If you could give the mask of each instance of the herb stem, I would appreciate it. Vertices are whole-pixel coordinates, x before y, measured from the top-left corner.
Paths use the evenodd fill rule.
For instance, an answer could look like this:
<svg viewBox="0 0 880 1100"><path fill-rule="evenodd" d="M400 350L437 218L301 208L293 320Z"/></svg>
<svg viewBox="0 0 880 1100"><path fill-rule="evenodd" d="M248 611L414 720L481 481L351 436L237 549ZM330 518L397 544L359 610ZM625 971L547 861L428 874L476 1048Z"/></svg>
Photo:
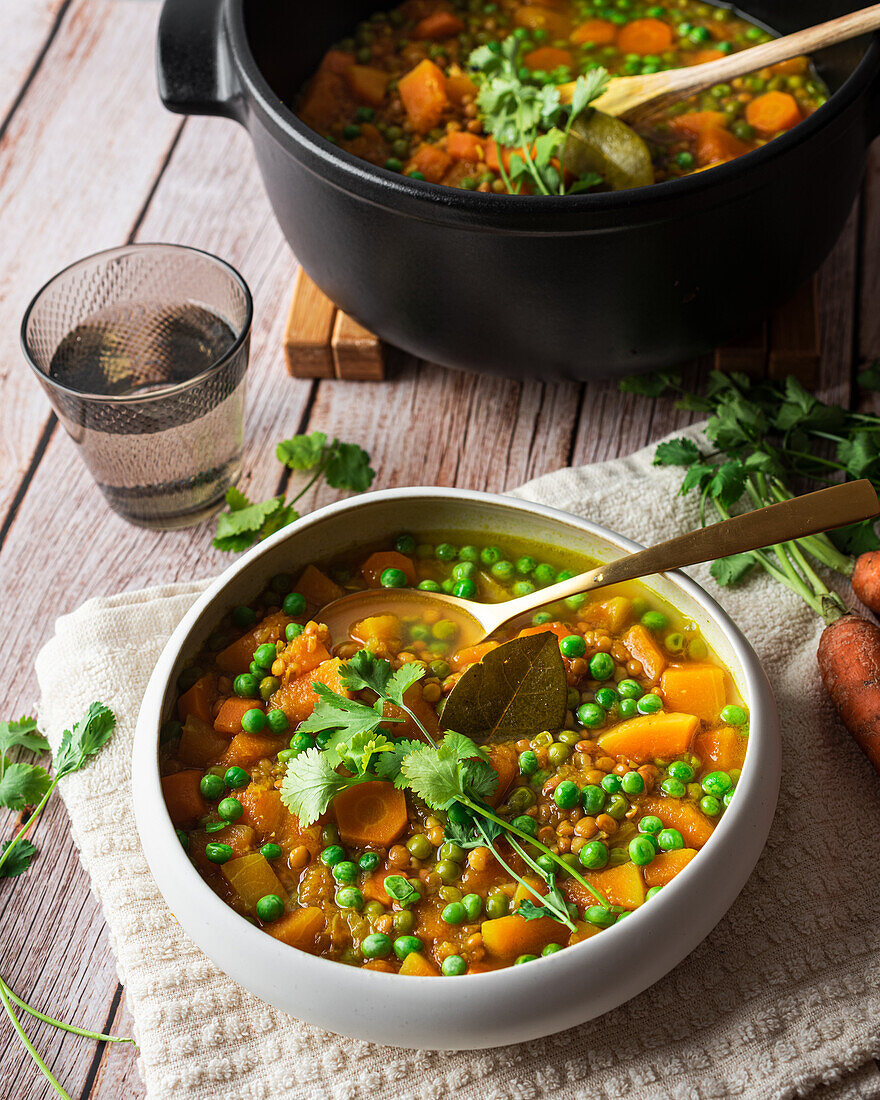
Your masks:
<svg viewBox="0 0 880 1100"><path fill-rule="evenodd" d="M295 505L308 491L317 481L323 474L329 459L329 455L317 468L315 472L302 489L292 497L289 501L285 501L286 505L291 506Z"/></svg>
<svg viewBox="0 0 880 1100"><path fill-rule="evenodd" d="M129 1043L137 1047L134 1038L99 1033L83 1029L51 1017L34 1008L28 1004L14 992L4 979L0 978L0 988L4 989L9 998L19 1007L32 1016L55 1027L79 1036L97 1041L116 1043Z"/></svg>
<svg viewBox="0 0 880 1100"><path fill-rule="evenodd" d="M518 874L514 871L494 846L492 841L481 822L477 819L475 824L488 848L492 851L495 858L513 879L517 881L530 892L537 901L551 912L557 914L557 918L574 932L575 928L566 911L563 916L550 899L546 898Z"/></svg>
<svg viewBox="0 0 880 1100"><path fill-rule="evenodd" d="M0 998L16 1032L36 1064L49 1082L63 1100L73 1100L70 1096L62 1087L41 1057L25 1032L14 1011L8 995L5 983L0 983Z"/></svg>
<svg viewBox="0 0 880 1100"><path fill-rule="evenodd" d="M21 839L32 827L41 813L59 781L60 776L56 776L53 780L46 793L40 802L33 811L28 820L21 828L6 848L0 855L0 869L10 854Z"/></svg>

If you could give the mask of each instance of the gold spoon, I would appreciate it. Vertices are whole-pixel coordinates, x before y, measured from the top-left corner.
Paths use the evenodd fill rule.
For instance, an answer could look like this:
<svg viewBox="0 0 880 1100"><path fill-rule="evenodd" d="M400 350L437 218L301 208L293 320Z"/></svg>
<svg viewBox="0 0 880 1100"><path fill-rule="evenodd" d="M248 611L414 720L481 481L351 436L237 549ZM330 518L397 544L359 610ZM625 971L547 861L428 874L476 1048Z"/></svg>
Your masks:
<svg viewBox="0 0 880 1100"><path fill-rule="evenodd" d="M820 490L713 524L623 557L520 598L493 604L483 604L448 595L409 589L370 588L347 595L326 605L315 618L328 625L334 639L348 638L352 625L369 616L386 613L422 615L429 611L451 621L457 626L456 648L468 647L491 635L511 620L563 599L612 584L770 546L879 516L878 495L867 478Z"/></svg>
<svg viewBox="0 0 880 1100"><path fill-rule="evenodd" d="M701 64L644 75L615 77L610 82L607 90L590 105L603 113L624 118L631 123L640 116L651 115L672 103L698 91L794 57L806 54L880 28L880 4L875 4L858 11L762 44ZM562 103L570 102L575 83L558 85Z"/></svg>

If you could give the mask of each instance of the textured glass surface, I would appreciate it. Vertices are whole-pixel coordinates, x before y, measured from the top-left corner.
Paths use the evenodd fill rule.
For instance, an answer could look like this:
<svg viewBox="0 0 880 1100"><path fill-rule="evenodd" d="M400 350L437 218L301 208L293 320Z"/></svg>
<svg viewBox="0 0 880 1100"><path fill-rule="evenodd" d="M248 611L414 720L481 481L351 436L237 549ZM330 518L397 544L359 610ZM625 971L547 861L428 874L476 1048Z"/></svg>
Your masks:
<svg viewBox="0 0 880 1100"><path fill-rule="evenodd" d="M240 470L246 376L252 306L248 288L232 268L207 253L172 245L132 245L88 257L57 275L35 298L23 322L23 341L26 354L68 434L79 444L83 458L112 508L134 523L167 529L197 522L218 509Z"/></svg>

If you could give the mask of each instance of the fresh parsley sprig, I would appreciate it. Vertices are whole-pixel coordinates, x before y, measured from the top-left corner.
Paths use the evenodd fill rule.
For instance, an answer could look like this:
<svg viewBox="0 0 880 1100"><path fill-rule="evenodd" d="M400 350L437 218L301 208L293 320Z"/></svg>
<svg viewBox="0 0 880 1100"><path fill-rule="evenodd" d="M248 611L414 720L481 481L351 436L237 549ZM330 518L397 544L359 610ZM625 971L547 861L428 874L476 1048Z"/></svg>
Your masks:
<svg viewBox="0 0 880 1100"><path fill-rule="evenodd" d="M18 812L31 805L35 807L26 821L11 840L4 843L0 857L0 877L16 877L24 873L38 850L25 836L35 825L59 781L66 776L81 769L109 740L115 727L115 716L105 705L96 702L90 706L83 719L64 732L55 759L54 777L43 766L18 762L10 763L5 754L12 748L21 747L34 752L48 752L48 742L38 730L35 718L24 718L11 722L0 722L0 805ZM42 1058L25 1031L15 1010L15 1006L37 1019L74 1034L97 1041L134 1044L134 1039L95 1032L53 1018L32 1007L15 993L5 981L0 977L0 999L17 1035L42 1073L63 1100L72 1100Z"/></svg>
<svg viewBox="0 0 880 1100"><path fill-rule="evenodd" d="M583 884L602 906L609 907L603 895L543 843L496 814L487 803L497 787L498 775L474 740L449 730L438 744L403 697L406 691L424 675L424 667L414 662L393 670L390 663L363 649L340 667L341 682L352 691L372 690L377 699L371 704L344 697L316 681L312 686L319 699L312 715L297 728L305 732L330 734L324 750L310 749L289 761L281 789L281 800L303 825L310 825L324 813L338 794L359 783L378 779L391 782L399 789L409 790L435 811L448 813L446 837L467 848L487 845L514 880L522 884L537 899L521 913L528 919L550 915L573 930L567 906L555 883L555 874L540 867L520 841L535 847ZM402 719L385 715L385 703L403 709L415 723L426 740L390 740L379 727ZM514 851L545 881L546 893L541 894L510 867L493 843L503 834ZM337 769L344 765L347 775Z"/></svg>
<svg viewBox="0 0 880 1100"><path fill-rule="evenodd" d="M574 193L590 189L603 181L600 175L591 173L578 179L567 191L562 174L552 163L564 146L573 122L606 89L610 74L600 66L577 78L570 106L562 105L557 87L553 83L541 84L519 78L519 58L520 40L513 34L502 40L479 47L470 54L468 64L479 85L476 103L484 128L495 140L498 145L519 150L511 155L508 169L499 148L499 171L509 191L519 193L526 179L543 195Z"/></svg>
<svg viewBox="0 0 880 1100"><path fill-rule="evenodd" d="M255 503L234 486L225 493L229 510L220 514L213 544L219 550L231 552L242 551L299 518L299 513L293 506L322 476L331 487L356 492L367 491L376 473L369 465L369 455L356 444L343 442L335 438L329 442L325 433L316 431L308 435L297 435L276 445L276 458L291 471L314 471L302 488L288 501L283 494Z"/></svg>

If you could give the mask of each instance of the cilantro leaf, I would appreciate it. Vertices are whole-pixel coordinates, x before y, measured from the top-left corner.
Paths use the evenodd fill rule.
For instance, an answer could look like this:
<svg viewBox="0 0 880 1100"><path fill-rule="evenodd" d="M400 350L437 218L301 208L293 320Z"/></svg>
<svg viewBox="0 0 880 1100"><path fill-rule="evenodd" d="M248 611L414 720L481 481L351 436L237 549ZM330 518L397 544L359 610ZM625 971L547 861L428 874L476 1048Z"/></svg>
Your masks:
<svg viewBox="0 0 880 1100"><path fill-rule="evenodd" d="M678 495L684 496L693 489L697 489L702 490L714 475L715 469L713 466L700 463L696 463L688 468L683 479Z"/></svg>
<svg viewBox="0 0 880 1100"><path fill-rule="evenodd" d="M442 743L438 748L426 746L407 755L402 762L401 771L408 781L409 788L430 807L435 810L446 810L464 794L459 776L457 756Z"/></svg>
<svg viewBox="0 0 880 1100"><path fill-rule="evenodd" d="M722 464L716 468L715 472L708 485L708 491L711 497L717 500L724 508L728 510L739 501L745 489L747 474L743 464L738 461L731 461Z"/></svg>
<svg viewBox="0 0 880 1100"><path fill-rule="evenodd" d="M284 497L273 497L266 501L237 508L233 511L221 513L218 517L216 536L213 541L215 548L222 550L238 550L245 549L259 539L261 530L267 519L282 507Z"/></svg>
<svg viewBox="0 0 880 1100"><path fill-rule="evenodd" d="M312 686L319 699L313 712L298 728L301 732L318 733L334 730L341 730L343 739L353 738L357 735L373 734L383 720L390 722L403 720L399 719L383 719L381 700L372 706L341 696L325 685L316 681Z"/></svg>
<svg viewBox="0 0 880 1100"><path fill-rule="evenodd" d="M23 717L17 721L0 722L0 756L5 755L12 747L22 747L34 752L44 752L49 750L49 743L43 735L37 730L37 719L30 717Z"/></svg>
<svg viewBox="0 0 880 1100"><path fill-rule="evenodd" d="M327 435L319 430L307 435L296 435L290 439L281 441L276 448L276 456L281 463L293 470L309 470L317 466L323 458Z"/></svg>
<svg viewBox="0 0 880 1100"><path fill-rule="evenodd" d="M599 174L595 172L589 172L579 177L575 182L570 185L567 193L571 195L586 192L603 183L603 177Z"/></svg>
<svg viewBox="0 0 880 1100"><path fill-rule="evenodd" d="M403 908L408 908L421 900L421 895L413 886L407 878L402 875L388 875L384 880L384 888L388 895Z"/></svg>
<svg viewBox="0 0 880 1100"><path fill-rule="evenodd" d="M31 861L37 852L37 848L29 841L21 838L16 844L13 850L0 866L0 877L17 877L26 871ZM9 840L4 842L0 851L0 855L6 852L14 842Z"/></svg>
<svg viewBox="0 0 880 1100"><path fill-rule="evenodd" d="M658 444L653 461L653 465L658 466L680 465L689 466L698 461L702 456L696 443L692 440L685 438L680 438Z"/></svg>
<svg viewBox="0 0 880 1100"><path fill-rule="evenodd" d="M423 665L413 662L402 665L396 670L392 670L390 662L377 657L368 650L362 649L341 667L340 674L343 684L352 690L370 689L387 701L399 706L404 705L403 698L405 691L425 675L425 669Z"/></svg>
<svg viewBox="0 0 880 1100"><path fill-rule="evenodd" d="M516 914L527 920L531 920L544 918L549 915L546 907L542 904L538 904L528 898L521 901L515 910Z"/></svg>
<svg viewBox="0 0 880 1100"><path fill-rule="evenodd" d="M875 391L880 391L880 360L876 360L857 375L857 380L858 384L861 388Z"/></svg>
<svg viewBox="0 0 880 1100"><path fill-rule="evenodd" d="M225 499L231 511L240 511L252 505L252 501L242 492L233 485L227 491L225 495Z"/></svg>
<svg viewBox="0 0 880 1100"><path fill-rule="evenodd" d="M54 761L56 776L61 778L82 768L89 757L97 753L110 738L116 725L116 718L112 711L102 703L94 702L90 706L83 719L73 725L72 730L64 730L58 750L55 754Z"/></svg>
<svg viewBox="0 0 880 1100"><path fill-rule="evenodd" d="M393 782L398 789L405 789L408 781L401 771L403 760L412 752L424 748L424 742L413 740L406 740L402 739L392 743L391 751L378 756L374 763L374 769L378 778Z"/></svg>
<svg viewBox="0 0 880 1100"><path fill-rule="evenodd" d="M880 543L874 521L868 520L846 526L829 532L829 536L836 547L846 554L857 556L865 552L880 549Z"/></svg>
<svg viewBox="0 0 880 1100"><path fill-rule="evenodd" d="M356 444L345 443L334 440L329 452L324 470L325 481L333 488L362 492L366 491L372 483L376 473L369 465L369 455Z"/></svg>
<svg viewBox="0 0 880 1100"><path fill-rule="evenodd" d="M321 750L314 748L301 753L289 762L281 787L281 801L289 811L297 817L301 825L306 826L314 823L326 810L335 795L362 781L364 777L347 778L335 771Z"/></svg>
<svg viewBox="0 0 880 1100"><path fill-rule="evenodd" d="M468 796L479 801L486 801L494 794L498 784L498 775L494 768L486 761L481 759L468 759L461 762L459 770L461 784Z"/></svg>
<svg viewBox="0 0 880 1100"><path fill-rule="evenodd" d="M844 466L848 474L855 479L868 475L872 467L880 457L880 430L862 430L854 433L850 438L841 440L837 448L837 458Z"/></svg>
<svg viewBox="0 0 880 1100"><path fill-rule="evenodd" d="M355 735L349 740L336 746L336 751L342 764L350 771L356 774L363 774L367 772L374 758L386 753L393 752L395 746L382 733L376 736L366 733L360 733Z"/></svg>
<svg viewBox="0 0 880 1100"><path fill-rule="evenodd" d="M655 398L661 396L670 388L681 388L681 377L678 373L664 372L653 372L630 376L621 379L619 383L620 392Z"/></svg>
<svg viewBox="0 0 880 1100"><path fill-rule="evenodd" d="M45 796L52 784L52 778L44 767L20 762L7 764L0 780L0 806L19 811L30 805L36 805Z"/></svg>
<svg viewBox="0 0 880 1100"><path fill-rule="evenodd" d="M755 556L751 553L742 553L721 558L713 562L710 568L710 572L714 579L723 587L733 586L741 582L752 570L757 563Z"/></svg>

